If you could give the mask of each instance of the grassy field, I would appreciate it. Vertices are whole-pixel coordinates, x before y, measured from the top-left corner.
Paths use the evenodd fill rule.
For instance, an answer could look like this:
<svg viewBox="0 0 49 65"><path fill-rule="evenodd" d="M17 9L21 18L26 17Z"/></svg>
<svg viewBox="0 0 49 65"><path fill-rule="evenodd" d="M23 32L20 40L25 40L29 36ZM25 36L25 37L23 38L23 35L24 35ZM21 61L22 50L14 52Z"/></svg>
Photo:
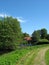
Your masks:
<svg viewBox="0 0 49 65"><path fill-rule="evenodd" d="M49 65L49 48L46 52L45 56L46 64L47 65Z"/></svg>
<svg viewBox="0 0 49 65"><path fill-rule="evenodd" d="M38 46L36 47L27 47L22 49L18 49L15 51L2 55L0 55L0 65L16 65L16 64L18 61L22 56L26 55L26 53L30 52L33 48L33 50L37 48L38 48Z"/></svg>
<svg viewBox="0 0 49 65"><path fill-rule="evenodd" d="M0 55L0 65L23 65L21 64L26 65L30 65L34 64L34 61L33 61L36 56L37 56L38 51L41 51L39 50L48 46L49 45L42 45L38 46L30 46L22 49L18 49L15 51L2 55Z"/></svg>

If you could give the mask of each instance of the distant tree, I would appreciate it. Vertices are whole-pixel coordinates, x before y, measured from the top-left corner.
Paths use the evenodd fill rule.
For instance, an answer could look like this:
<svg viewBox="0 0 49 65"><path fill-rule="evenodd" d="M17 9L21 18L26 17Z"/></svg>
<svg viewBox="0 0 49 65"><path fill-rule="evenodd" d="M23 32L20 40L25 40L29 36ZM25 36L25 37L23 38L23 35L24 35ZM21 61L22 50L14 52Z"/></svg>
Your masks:
<svg viewBox="0 0 49 65"><path fill-rule="evenodd" d="M41 30L37 30L38 35L38 39L42 38L41 37Z"/></svg>
<svg viewBox="0 0 49 65"><path fill-rule="evenodd" d="M41 38L44 39L45 39L47 35L47 31L44 27L42 30L41 28Z"/></svg>
<svg viewBox="0 0 49 65"><path fill-rule="evenodd" d="M26 38L24 37L30 37L30 35L29 34L25 32L25 34L24 32L22 37L23 39L22 43L24 44L28 44L28 41L24 39Z"/></svg>
<svg viewBox="0 0 49 65"><path fill-rule="evenodd" d="M38 31L34 31L32 34L32 40L35 42L39 40L40 38L40 30L36 30Z"/></svg>
<svg viewBox="0 0 49 65"><path fill-rule="evenodd" d="M46 39L49 40L49 34L47 34Z"/></svg>
<svg viewBox="0 0 49 65"><path fill-rule="evenodd" d="M23 33L23 37L29 37L31 36L27 33Z"/></svg>

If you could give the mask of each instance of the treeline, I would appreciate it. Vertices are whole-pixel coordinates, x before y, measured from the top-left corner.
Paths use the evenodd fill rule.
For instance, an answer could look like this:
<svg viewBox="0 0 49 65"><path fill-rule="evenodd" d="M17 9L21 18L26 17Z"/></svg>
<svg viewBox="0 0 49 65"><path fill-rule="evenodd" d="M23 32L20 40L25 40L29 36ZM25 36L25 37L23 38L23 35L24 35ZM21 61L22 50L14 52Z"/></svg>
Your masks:
<svg viewBox="0 0 49 65"><path fill-rule="evenodd" d="M43 28L44 29L36 30L34 31L30 37L28 33L23 33L23 34L24 37L22 38L29 37L31 38L31 40L29 40L25 39L23 43L25 44L23 45L31 45L29 44L34 45L45 44L49 44L49 35L47 31L47 29Z"/></svg>
<svg viewBox="0 0 49 65"><path fill-rule="evenodd" d="M34 31L32 34L32 43L39 44L44 44L49 43L49 34L47 33L47 29L43 28L44 29Z"/></svg>
<svg viewBox="0 0 49 65"><path fill-rule="evenodd" d="M25 44L31 44L29 43L34 44L36 44L40 42L48 42L49 44L49 34L48 34L46 29L44 28L40 30L36 30L33 32L31 37L30 36L29 34L25 33L24 34L21 30L20 23L16 18L9 17L7 17L0 20L0 50L2 51L6 51L7 49L7 51L11 50L15 50L16 49L18 45ZM24 40L25 37L29 37L32 39L30 40Z"/></svg>

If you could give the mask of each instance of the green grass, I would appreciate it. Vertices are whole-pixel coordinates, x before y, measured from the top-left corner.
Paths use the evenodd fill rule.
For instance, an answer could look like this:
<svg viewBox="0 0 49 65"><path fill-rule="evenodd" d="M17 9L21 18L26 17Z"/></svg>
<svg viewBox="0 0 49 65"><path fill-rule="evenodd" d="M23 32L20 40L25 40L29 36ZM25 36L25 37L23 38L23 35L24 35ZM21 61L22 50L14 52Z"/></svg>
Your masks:
<svg viewBox="0 0 49 65"><path fill-rule="evenodd" d="M16 65L16 64L20 58L30 51L30 50L38 48L38 46L36 47L28 47L14 51L13 52L2 55L0 55L0 65Z"/></svg>
<svg viewBox="0 0 49 65"><path fill-rule="evenodd" d="M24 56L29 52L32 50L35 50L39 48L45 47L46 45L39 45L41 46L37 45L39 46L33 46L29 47L31 46L25 48L19 49L18 49L15 51L2 55L0 55L0 65L16 65L20 59ZM49 45L47 45L47 46L48 46Z"/></svg>
<svg viewBox="0 0 49 65"><path fill-rule="evenodd" d="M45 56L46 65L49 65L49 50L47 50Z"/></svg>

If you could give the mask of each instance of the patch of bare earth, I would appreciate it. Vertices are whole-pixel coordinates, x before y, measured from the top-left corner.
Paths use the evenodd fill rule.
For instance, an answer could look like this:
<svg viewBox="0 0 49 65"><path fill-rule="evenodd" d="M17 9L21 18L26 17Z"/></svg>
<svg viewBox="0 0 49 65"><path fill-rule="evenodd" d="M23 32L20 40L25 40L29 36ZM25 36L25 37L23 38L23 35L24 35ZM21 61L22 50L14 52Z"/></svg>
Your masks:
<svg viewBox="0 0 49 65"><path fill-rule="evenodd" d="M46 52L49 48L47 47L48 48L44 48L40 50L37 54L37 55L34 60L33 63L34 61L33 65L46 65L45 60L45 54Z"/></svg>

